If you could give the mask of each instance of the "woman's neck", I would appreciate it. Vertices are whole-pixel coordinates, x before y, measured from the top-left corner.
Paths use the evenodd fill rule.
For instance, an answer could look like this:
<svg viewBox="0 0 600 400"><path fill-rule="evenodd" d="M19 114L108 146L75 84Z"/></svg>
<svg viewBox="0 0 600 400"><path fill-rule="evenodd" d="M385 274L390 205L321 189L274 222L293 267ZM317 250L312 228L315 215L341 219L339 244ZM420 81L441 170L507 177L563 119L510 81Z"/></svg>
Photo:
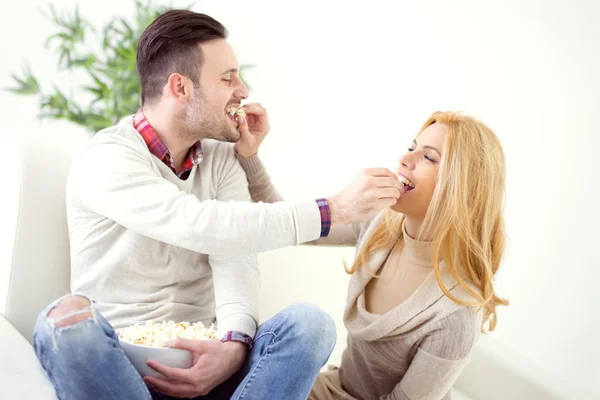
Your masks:
<svg viewBox="0 0 600 400"><path fill-rule="evenodd" d="M420 228L423 222L423 218L418 218L412 217L408 215L405 215L404 226L405 226L405 230L411 239L416 239ZM423 236L418 239L420 241L433 241L432 235L423 232Z"/></svg>

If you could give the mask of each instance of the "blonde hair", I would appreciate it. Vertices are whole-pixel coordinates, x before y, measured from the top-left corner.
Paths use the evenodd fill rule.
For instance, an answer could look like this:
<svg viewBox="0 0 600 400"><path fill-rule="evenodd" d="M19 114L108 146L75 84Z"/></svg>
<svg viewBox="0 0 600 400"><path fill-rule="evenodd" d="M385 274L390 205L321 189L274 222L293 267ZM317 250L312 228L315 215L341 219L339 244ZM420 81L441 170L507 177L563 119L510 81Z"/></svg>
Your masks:
<svg viewBox="0 0 600 400"><path fill-rule="evenodd" d="M432 238L432 257L436 280L444 293L455 303L466 306L477 306L483 310L482 330L485 323L489 320L489 330L493 331L497 323L496 306L501 305L507 306L509 302L496 296L492 281L499 267L504 249L505 238L503 216L505 173L504 153L497 137L489 127L471 116L456 112L434 112L422 127L419 134L432 124L439 123L447 127L444 149L433 196L424 220L417 235L417 241L426 233ZM382 248L391 248L402 236L403 215L388 210L383 221L376 229L347 272L352 275L362 265L366 265L370 254ZM440 265L442 259L445 265L444 272L449 274L476 300L470 304L452 295L443 283Z"/></svg>

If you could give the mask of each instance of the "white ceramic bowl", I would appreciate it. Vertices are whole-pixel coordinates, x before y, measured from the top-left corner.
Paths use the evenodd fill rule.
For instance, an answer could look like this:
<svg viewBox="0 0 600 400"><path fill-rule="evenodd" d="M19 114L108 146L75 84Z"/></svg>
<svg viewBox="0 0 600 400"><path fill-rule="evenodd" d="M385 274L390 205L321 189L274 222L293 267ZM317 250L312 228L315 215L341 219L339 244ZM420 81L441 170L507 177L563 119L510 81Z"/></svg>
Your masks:
<svg viewBox="0 0 600 400"><path fill-rule="evenodd" d="M190 368L193 363L193 356L191 352L187 350L171 348L159 348L129 343L123 340L119 339L121 347L133 365L141 376L151 376L165 378L162 374L149 367L146 363L149 359L171 367L180 368Z"/></svg>

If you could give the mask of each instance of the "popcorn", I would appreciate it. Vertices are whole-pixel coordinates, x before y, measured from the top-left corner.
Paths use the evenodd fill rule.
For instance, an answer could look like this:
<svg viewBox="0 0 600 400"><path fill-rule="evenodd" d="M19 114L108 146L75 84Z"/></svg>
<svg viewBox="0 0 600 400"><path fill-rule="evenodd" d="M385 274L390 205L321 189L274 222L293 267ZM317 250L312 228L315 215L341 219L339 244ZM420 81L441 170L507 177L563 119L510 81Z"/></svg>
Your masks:
<svg viewBox="0 0 600 400"><path fill-rule="evenodd" d="M238 116L246 116L246 114L245 110L241 107L237 109L236 114Z"/></svg>
<svg viewBox="0 0 600 400"><path fill-rule="evenodd" d="M175 323L174 321L167 321L159 322L149 321L144 324L137 324L121 329L117 334L119 339L129 343L153 347L164 347L164 343L179 338L202 340L219 340L220 336L217 330L215 330L213 324L209 329L201 322L192 323L184 322Z"/></svg>
<svg viewBox="0 0 600 400"><path fill-rule="evenodd" d="M231 117L235 118L236 121L240 120L239 119L239 117L245 117L246 115L245 111L242 106L239 106L237 109L233 107L228 108L227 112L229 113Z"/></svg>

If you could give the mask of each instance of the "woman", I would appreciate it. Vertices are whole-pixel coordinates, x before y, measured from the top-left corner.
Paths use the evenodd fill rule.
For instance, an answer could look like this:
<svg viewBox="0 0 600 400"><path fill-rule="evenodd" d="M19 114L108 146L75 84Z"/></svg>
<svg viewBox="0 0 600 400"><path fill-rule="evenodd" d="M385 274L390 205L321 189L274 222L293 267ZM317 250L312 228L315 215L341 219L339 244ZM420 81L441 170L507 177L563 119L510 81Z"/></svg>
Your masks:
<svg viewBox="0 0 600 400"><path fill-rule="evenodd" d="M425 399L447 399L452 385L468 362L468 357L486 321L492 331L496 325L496 306L509 304L495 294L493 279L498 269L504 248L503 201L505 175L504 156L498 139L491 129L474 118L457 112L436 112L426 121L408 150L400 159L396 172L406 189L395 205L361 226L334 226L327 241L358 246L356 259L347 272L353 274L350 282L344 319L348 334L348 344L340 366L320 375L309 398L315 400L348 399L374 400ZM255 154L262 139L250 138L241 126L243 141L237 145L240 162L247 174L251 194L254 201L274 202L282 199L271 185L268 175L256 156L244 158L245 154Z"/></svg>

